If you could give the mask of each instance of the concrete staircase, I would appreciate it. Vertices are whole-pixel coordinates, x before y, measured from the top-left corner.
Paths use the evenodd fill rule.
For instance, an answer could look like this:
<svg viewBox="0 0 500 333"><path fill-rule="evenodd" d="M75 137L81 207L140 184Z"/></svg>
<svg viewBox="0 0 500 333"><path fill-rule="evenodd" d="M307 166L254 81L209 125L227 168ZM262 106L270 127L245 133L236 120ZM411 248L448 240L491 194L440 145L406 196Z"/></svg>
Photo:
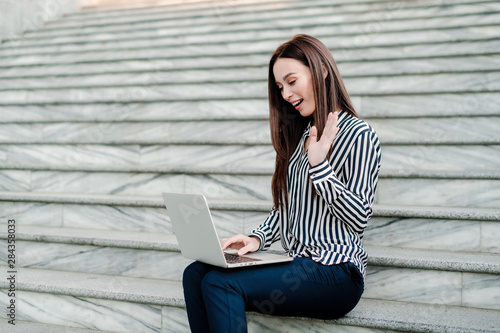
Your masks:
<svg viewBox="0 0 500 333"><path fill-rule="evenodd" d="M1 332L188 332L180 279L184 267L190 262L181 256L160 196L162 191L201 192L208 197L220 235L247 233L264 220L271 207L270 181L275 158L269 135L266 81L267 62L274 48L298 32L318 36L332 51L359 114L377 129L383 148L383 159L375 210L364 240L370 256L365 292L359 305L346 317L333 321L272 317L249 313L249 327L252 332L290 331L299 332L500 332L500 5L497 1L461 0L384 1L380 0L331 1L245 1L240 2L210 1L122 10L80 12L46 25L42 30L0 44L0 224L2 271L7 272L7 220L16 219L16 327L1 321ZM0 304L4 310L8 304L8 280L1 278Z"/></svg>

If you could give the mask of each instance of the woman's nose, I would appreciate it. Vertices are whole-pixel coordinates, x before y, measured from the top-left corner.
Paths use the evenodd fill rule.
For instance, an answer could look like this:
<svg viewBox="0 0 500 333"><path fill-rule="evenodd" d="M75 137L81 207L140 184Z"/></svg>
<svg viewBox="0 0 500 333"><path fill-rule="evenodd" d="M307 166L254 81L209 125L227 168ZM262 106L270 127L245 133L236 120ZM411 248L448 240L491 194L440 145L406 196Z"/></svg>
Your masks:
<svg viewBox="0 0 500 333"><path fill-rule="evenodd" d="M290 101L289 99L290 99L292 95L291 91L287 88L283 87L282 90L282 96L285 100Z"/></svg>

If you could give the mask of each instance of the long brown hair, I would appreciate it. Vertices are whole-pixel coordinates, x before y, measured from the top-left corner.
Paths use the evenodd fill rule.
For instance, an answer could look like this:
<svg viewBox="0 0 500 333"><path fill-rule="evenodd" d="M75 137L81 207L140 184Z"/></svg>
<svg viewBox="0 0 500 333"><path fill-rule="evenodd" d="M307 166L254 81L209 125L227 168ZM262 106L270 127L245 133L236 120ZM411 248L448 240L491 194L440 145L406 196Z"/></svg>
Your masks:
<svg viewBox="0 0 500 333"><path fill-rule="evenodd" d="M288 207L288 196L287 173L289 161L293 154L308 123L312 121L318 130L318 138L320 138L326 123L329 112L333 112L338 108L358 118L332 55L326 46L320 40L308 35L300 34L278 47L271 57L269 65L268 86L270 113L270 126L272 143L276 153L275 171L272 180L272 194L275 208L282 206ZM301 62L310 69L311 73L316 109L310 117L302 117L291 104L284 100L276 83L273 71L274 64L280 58L291 58ZM324 78L323 68L327 69L328 75Z"/></svg>

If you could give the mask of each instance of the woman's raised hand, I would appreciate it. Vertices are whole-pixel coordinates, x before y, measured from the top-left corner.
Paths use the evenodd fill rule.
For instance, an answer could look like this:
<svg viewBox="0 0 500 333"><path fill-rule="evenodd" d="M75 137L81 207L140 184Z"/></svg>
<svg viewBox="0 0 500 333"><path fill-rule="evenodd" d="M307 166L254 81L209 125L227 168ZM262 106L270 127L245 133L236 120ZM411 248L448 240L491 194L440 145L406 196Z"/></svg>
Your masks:
<svg viewBox="0 0 500 333"><path fill-rule="evenodd" d="M255 237L251 237L239 234L229 238L221 240L221 245L223 251L229 248L238 250L238 255L242 256L243 255L249 252L254 252L258 250L260 246L260 240Z"/></svg>
<svg viewBox="0 0 500 333"><path fill-rule="evenodd" d="M318 132L316 126L312 126L310 132L310 140L308 148L308 159L311 166L315 166L323 162L331 148L336 135L340 129L337 126L338 112L334 113L329 113L327 121L321 137L319 141L317 141L317 134Z"/></svg>

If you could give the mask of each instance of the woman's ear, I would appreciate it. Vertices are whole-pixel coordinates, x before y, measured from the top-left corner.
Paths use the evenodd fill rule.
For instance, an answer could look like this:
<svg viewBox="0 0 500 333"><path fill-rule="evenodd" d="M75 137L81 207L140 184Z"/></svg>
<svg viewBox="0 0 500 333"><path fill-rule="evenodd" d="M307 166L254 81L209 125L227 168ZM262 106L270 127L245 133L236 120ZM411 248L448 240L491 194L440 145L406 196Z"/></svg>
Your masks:
<svg viewBox="0 0 500 333"><path fill-rule="evenodd" d="M328 75L328 71L324 63L322 63L323 76L325 80Z"/></svg>

